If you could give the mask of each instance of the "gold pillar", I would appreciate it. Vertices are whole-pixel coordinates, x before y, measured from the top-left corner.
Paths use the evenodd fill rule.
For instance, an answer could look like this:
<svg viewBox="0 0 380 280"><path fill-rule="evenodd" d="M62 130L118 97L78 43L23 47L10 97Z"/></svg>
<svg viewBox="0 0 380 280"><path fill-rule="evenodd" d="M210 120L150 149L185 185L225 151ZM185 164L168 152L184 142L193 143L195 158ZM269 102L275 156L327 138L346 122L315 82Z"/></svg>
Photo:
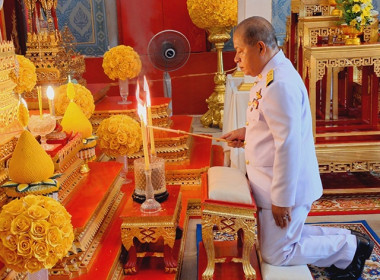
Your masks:
<svg viewBox="0 0 380 280"><path fill-rule="evenodd" d="M229 32L230 34L231 27L213 27L208 30L209 34L208 39L211 43L214 43L217 51L217 72L214 78L215 86L214 91L211 95L206 101L208 105L209 110L201 117L201 122L203 126L207 127L212 126L222 128L223 124L224 100L226 79L226 75L223 68L223 57L222 52L225 42L231 38Z"/></svg>

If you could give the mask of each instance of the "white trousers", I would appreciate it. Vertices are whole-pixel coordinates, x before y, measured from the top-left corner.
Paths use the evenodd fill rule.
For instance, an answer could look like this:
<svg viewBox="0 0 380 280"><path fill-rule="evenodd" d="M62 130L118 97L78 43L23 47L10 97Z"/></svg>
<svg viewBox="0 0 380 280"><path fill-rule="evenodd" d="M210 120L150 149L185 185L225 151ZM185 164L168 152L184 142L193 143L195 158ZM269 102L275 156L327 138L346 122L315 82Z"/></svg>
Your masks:
<svg viewBox="0 0 380 280"><path fill-rule="evenodd" d="M350 231L345 229L307 225L304 224L310 209L310 205L304 205L292 208L291 216L292 220L287 227L282 229L275 224L271 209L261 209L259 213L259 243L262 256L264 261L273 265L296 265L311 264L321 267L328 267L334 264L337 268L344 269L352 262L357 246L356 236L352 235Z"/></svg>

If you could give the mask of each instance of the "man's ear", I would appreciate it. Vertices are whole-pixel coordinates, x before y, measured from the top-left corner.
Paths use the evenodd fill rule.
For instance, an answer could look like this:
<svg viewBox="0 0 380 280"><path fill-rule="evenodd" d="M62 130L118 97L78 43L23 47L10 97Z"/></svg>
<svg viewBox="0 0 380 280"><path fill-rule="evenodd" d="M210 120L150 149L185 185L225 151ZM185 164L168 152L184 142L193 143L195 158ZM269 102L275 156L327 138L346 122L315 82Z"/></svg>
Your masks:
<svg viewBox="0 0 380 280"><path fill-rule="evenodd" d="M262 54L265 54L266 48L265 43L261 41L260 41L256 44L258 44L260 56Z"/></svg>

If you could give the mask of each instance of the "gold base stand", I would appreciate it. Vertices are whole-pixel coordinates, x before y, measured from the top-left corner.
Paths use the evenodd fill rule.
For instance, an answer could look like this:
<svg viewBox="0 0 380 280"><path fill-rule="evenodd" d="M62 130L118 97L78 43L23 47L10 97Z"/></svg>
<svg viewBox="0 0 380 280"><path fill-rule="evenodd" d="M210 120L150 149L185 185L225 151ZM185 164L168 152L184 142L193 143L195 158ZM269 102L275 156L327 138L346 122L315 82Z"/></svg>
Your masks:
<svg viewBox="0 0 380 280"><path fill-rule="evenodd" d="M223 126L224 100L225 91L226 75L223 69L223 61L222 50L224 46L224 43L230 39L229 33L232 27L215 27L208 30L209 34L208 39L211 43L214 43L217 51L218 62L217 67L217 72L214 78L215 86L214 91L211 95L206 101L208 105L209 110L201 117L201 122L204 127L210 127L210 126L222 128Z"/></svg>

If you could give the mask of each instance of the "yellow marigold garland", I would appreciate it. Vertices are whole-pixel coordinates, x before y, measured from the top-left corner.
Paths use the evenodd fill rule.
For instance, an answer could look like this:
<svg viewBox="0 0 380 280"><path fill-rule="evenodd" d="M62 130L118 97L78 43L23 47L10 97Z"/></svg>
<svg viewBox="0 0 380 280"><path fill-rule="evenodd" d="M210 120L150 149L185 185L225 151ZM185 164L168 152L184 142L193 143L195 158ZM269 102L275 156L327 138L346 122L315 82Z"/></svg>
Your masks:
<svg viewBox="0 0 380 280"><path fill-rule="evenodd" d="M237 23L237 0L187 0L187 7L191 19L196 26L203 29L207 29L213 27L226 27L235 26Z"/></svg>
<svg viewBox="0 0 380 280"><path fill-rule="evenodd" d="M29 195L23 198L13 200L4 206L0 214L0 259L10 268L18 272L28 272L33 273L38 271L43 268L50 269L67 254L72 245L74 238L73 228L71 222L71 216L61 204L52 198L43 196Z"/></svg>
<svg viewBox="0 0 380 280"><path fill-rule="evenodd" d="M124 80L128 78L129 79L136 77L140 73L142 66L140 58L138 54L131 46L120 45L112 48L104 54L103 63L102 65L105 73L109 78L113 80L118 79Z"/></svg>
<svg viewBox="0 0 380 280"><path fill-rule="evenodd" d="M142 139L140 125L137 121L130 117L125 115L114 115L107 119L104 119L100 124L97 131L97 135L99 138L98 142L101 149L108 155L114 157L128 155L130 155L140 150L142 143Z"/></svg>
<svg viewBox="0 0 380 280"><path fill-rule="evenodd" d="M90 91L85 87L79 84L73 84L75 93L74 102L80 107L87 118L89 119L93 113L95 108L94 99ZM70 101L67 95L67 83L58 87L56 100L55 103L55 108L57 115L64 115L67 107Z"/></svg>
<svg viewBox="0 0 380 280"><path fill-rule="evenodd" d="M36 84L37 80L36 69L35 65L27 58L21 55L16 55L16 57L18 65L15 70L11 71L9 75L12 81L17 85L14 89L15 93L21 94L25 92L29 92L33 89Z"/></svg>

